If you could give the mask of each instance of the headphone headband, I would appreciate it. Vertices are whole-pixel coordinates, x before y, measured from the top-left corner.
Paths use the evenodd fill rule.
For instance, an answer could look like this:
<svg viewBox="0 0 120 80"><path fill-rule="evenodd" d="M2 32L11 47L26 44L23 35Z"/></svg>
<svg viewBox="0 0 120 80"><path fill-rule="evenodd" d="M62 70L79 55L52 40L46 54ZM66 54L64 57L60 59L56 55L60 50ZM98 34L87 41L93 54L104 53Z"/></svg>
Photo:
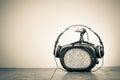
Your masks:
<svg viewBox="0 0 120 80"><path fill-rule="evenodd" d="M102 46L103 47L104 47L103 43L99 35L90 28L84 25L76 24L78 25L72 25L67 28L58 36L56 42L55 40L54 51L54 56L55 54L56 48L60 38L64 32L66 32L69 28L77 26L81 26L87 28L88 29L96 35L99 40L99 41Z"/></svg>

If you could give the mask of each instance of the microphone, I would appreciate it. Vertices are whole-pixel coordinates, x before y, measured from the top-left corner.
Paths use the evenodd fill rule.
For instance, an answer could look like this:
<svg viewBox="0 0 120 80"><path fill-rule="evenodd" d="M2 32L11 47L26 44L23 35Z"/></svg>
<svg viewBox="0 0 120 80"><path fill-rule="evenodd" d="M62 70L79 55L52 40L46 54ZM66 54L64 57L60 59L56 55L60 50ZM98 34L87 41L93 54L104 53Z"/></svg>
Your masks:
<svg viewBox="0 0 120 80"><path fill-rule="evenodd" d="M86 29L80 27L76 27L75 30L75 32L80 32L78 33L84 34L86 31Z"/></svg>
<svg viewBox="0 0 120 80"><path fill-rule="evenodd" d="M75 27L74 31L75 29L75 32L79 32L80 34L80 40L79 40L81 44L84 40L83 36L86 31L87 30L81 27Z"/></svg>

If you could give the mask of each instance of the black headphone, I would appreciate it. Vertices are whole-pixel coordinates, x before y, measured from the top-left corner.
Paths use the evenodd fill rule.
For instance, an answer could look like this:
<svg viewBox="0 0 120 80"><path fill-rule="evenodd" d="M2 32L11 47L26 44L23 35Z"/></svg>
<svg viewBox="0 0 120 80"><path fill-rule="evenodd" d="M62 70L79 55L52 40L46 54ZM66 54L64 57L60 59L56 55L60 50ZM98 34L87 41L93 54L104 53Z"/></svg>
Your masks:
<svg viewBox="0 0 120 80"><path fill-rule="evenodd" d="M59 58L60 57L61 51L64 47L60 45L58 45L58 43L60 38L64 32L67 31L69 28L71 28L71 27L80 26L84 27L90 30L91 31L97 36L98 39L99 39L99 43L101 44L94 47L95 50L95 54L97 58L102 58L104 56L104 46L102 41L100 37L96 32L94 32L92 29L84 25L72 25L65 29L57 38L56 42L55 42L55 45L54 45L54 55L55 55L55 57L58 57ZM93 44L88 42L83 42L88 44ZM84 29L84 32L85 32L85 29ZM73 45L74 43L72 43ZM76 43L76 42L75 42ZM58 46L57 45L58 45Z"/></svg>

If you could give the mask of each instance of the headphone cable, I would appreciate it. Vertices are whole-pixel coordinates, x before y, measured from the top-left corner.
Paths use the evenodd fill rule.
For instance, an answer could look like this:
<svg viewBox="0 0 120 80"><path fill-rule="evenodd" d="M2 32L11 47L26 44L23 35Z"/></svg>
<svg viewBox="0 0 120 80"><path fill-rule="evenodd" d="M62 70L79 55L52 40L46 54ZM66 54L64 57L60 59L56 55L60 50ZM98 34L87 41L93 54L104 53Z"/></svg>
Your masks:
<svg viewBox="0 0 120 80"><path fill-rule="evenodd" d="M54 55L54 60L57 67L57 69L56 67L50 79L51 80L52 80L57 70L58 69L59 69L66 72L67 71L63 69L58 66L55 56Z"/></svg>
<svg viewBox="0 0 120 80"><path fill-rule="evenodd" d="M104 64L104 57L102 58L102 62L101 66L100 66L95 70L91 70L91 72L95 72L99 70L100 68L101 70L101 68Z"/></svg>
<svg viewBox="0 0 120 80"><path fill-rule="evenodd" d="M52 80L52 79L55 74L57 70L57 69L56 67L50 79L51 80Z"/></svg>
<svg viewBox="0 0 120 80"><path fill-rule="evenodd" d="M58 69L62 70L66 72L67 72L67 71L59 67L55 57L54 55L54 60Z"/></svg>

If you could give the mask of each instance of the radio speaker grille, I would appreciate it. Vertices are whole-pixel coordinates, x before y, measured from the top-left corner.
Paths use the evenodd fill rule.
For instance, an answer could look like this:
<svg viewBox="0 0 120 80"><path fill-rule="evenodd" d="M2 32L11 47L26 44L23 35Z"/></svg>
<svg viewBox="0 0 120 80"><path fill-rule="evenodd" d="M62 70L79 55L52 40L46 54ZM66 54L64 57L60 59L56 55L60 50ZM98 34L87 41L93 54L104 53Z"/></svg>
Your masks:
<svg viewBox="0 0 120 80"><path fill-rule="evenodd" d="M64 61L65 65L69 68L79 68L77 69L85 68L89 67L89 66L91 63L91 58L89 53L83 49L78 48L74 48L69 50L65 53L64 57Z"/></svg>

